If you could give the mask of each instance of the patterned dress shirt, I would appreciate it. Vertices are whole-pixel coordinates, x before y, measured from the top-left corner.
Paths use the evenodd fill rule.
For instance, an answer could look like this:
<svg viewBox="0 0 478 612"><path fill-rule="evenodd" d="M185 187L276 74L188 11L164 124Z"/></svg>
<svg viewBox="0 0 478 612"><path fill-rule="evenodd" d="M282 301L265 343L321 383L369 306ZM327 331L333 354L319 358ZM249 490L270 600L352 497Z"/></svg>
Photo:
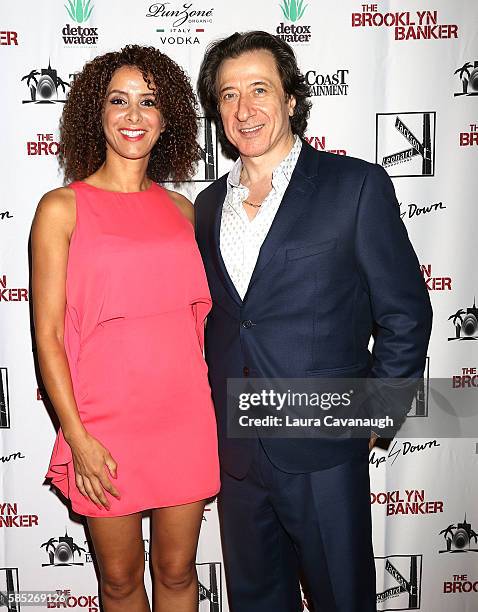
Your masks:
<svg viewBox="0 0 478 612"><path fill-rule="evenodd" d="M250 221L242 203L248 198L249 190L240 183L242 164L240 156L228 174L226 196L222 209L220 233L220 250L228 273L241 299L245 296L262 245L269 231L288 185L299 156L302 145L301 139L296 136L294 145L287 156L274 170L272 176L272 189L263 201L255 217Z"/></svg>

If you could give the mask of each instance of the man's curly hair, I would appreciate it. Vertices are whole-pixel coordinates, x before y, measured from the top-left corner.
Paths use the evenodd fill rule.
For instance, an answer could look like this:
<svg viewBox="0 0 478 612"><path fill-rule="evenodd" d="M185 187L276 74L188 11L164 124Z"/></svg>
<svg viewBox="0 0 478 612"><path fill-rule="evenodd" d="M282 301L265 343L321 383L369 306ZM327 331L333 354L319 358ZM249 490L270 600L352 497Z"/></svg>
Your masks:
<svg viewBox="0 0 478 612"><path fill-rule="evenodd" d="M219 138L224 155L231 159L236 159L239 154L238 150L227 140L218 107L217 77L222 61L231 58L236 58L245 53L260 50L267 50L273 55L282 84L283 89L287 97L294 96L296 100L296 104L293 115L290 119L291 128L292 132L302 138L305 132L312 104L308 99L310 95L310 89L298 67L296 58L292 47L280 38L264 31L249 31L241 33L235 33L226 38L215 41L208 46L200 70L197 85L197 89L200 102L207 116L212 118L216 124Z"/></svg>
<svg viewBox="0 0 478 612"><path fill-rule="evenodd" d="M65 183L74 180L82 180L96 171L106 159L106 143L102 122L102 118L107 89L114 72L122 66L130 66L138 68L149 88L155 92L155 100L167 127L151 151L147 174L153 181L162 182L169 179L178 182L188 179L194 174L195 166L200 157L197 134L196 100L189 79L185 73L175 62L155 48L129 44L118 52L107 53L88 62L73 81L60 121L60 133L59 162L64 171Z"/></svg>

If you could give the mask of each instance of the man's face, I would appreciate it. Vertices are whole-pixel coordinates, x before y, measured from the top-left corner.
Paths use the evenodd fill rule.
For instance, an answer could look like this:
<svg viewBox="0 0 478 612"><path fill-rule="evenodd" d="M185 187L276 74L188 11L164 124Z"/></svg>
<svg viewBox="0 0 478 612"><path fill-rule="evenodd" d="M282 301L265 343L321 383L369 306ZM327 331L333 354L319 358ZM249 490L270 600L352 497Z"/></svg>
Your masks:
<svg viewBox="0 0 478 612"><path fill-rule="evenodd" d="M236 58L231 58L223 61L218 72L217 85L219 108L226 136L231 143L238 149L242 157L258 157L271 153L287 152L292 135L290 121L296 102L295 98L285 95L273 55L264 49L245 53Z"/></svg>

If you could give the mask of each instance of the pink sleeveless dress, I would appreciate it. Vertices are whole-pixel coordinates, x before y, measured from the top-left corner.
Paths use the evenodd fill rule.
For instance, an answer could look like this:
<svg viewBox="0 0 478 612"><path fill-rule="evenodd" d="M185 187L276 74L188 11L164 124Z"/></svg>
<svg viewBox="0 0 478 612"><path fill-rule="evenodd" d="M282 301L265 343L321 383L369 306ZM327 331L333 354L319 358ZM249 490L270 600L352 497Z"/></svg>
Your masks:
<svg viewBox="0 0 478 612"><path fill-rule="evenodd" d="M195 241L193 227L162 188L154 182L147 191L132 193L109 192L81 182L70 184L76 195L76 225L71 239L67 271L64 343L79 413L86 430L104 445L117 463L117 479L109 477L121 494L120 501L106 492L111 508L101 510L77 490L71 451L59 429L46 477L70 500L74 511L85 516L121 516L147 509L184 504L214 496L220 488L215 418L203 355L204 320L211 307L211 299L201 258Z"/></svg>

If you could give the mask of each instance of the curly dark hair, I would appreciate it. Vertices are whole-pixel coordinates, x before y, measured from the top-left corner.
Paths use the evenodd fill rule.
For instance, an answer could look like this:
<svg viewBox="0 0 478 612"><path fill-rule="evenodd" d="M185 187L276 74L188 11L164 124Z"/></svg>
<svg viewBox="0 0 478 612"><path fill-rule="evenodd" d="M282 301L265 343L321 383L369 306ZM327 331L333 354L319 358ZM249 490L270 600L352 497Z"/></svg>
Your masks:
<svg viewBox="0 0 478 612"><path fill-rule="evenodd" d="M60 131L59 162L64 171L65 181L82 180L97 170L106 159L106 143L102 123L102 117L107 88L115 71L124 65L138 68L149 88L155 92L155 101L166 123L166 128L151 151L147 172L152 181L161 182L171 179L177 183L193 176L196 163L200 158L200 151L196 140L198 128L196 114L197 104L189 79L185 73L175 62L155 48L129 44L119 51L107 53L88 62L74 79L60 121Z"/></svg>
<svg viewBox="0 0 478 612"><path fill-rule="evenodd" d="M218 108L217 83L217 75L221 64L224 60L237 57L245 53L258 50L267 50L273 55L286 97L295 96L296 104L293 115L290 119L292 132L300 137L304 136L312 103L307 99L310 95L310 89L298 67L293 48L279 37L263 31L250 31L242 33L235 33L228 37L215 41L208 46L200 69L197 86L198 96L206 115L214 120L217 127L219 139L225 156L231 159L237 158L239 154L238 150L227 140Z"/></svg>

